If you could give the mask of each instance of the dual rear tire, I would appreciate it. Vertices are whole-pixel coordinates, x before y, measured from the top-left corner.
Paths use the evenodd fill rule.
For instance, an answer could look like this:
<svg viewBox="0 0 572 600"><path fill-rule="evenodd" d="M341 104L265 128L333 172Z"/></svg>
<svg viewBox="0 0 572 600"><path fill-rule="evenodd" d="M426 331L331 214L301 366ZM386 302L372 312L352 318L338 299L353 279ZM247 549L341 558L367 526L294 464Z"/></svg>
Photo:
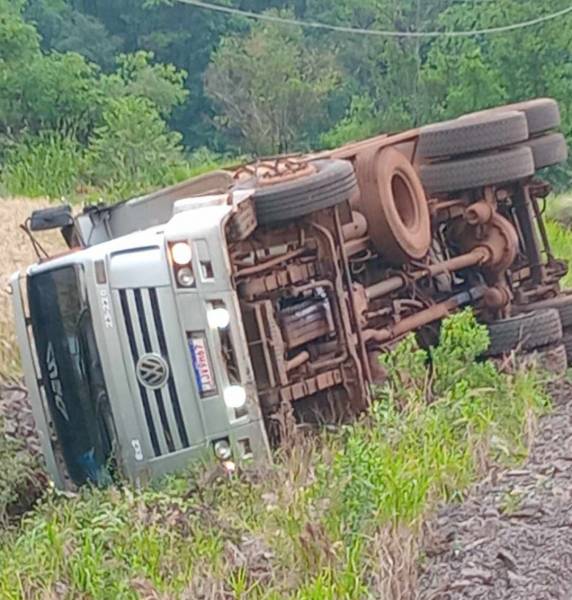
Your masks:
<svg viewBox="0 0 572 600"><path fill-rule="evenodd" d="M560 116L557 103L551 99L539 99L531 101L513 104L466 115L454 120L425 127L420 130L418 149L419 156L427 162L420 167L421 180L427 191L434 194L456 192L472 188L509 183L526 179L540 169L558 164L566 160L568 155L565 137L558 133L546 133L560 126Z"/></svg>

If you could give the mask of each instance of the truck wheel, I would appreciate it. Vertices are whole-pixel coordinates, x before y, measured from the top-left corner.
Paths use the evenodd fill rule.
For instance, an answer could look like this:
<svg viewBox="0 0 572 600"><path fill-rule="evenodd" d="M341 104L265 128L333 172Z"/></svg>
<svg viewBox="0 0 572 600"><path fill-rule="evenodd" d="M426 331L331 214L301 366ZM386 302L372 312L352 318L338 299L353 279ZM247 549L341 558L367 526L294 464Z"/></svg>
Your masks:
<svg viewBox="0 0 572 600"><path fill-rule="evenodd" d="M329 208L348 200L357 190L357 180L351 163L345 160L333 159L325 159L311 162L316 171L304 177L284 182L257 188L253 196L259 225L268 225L280 223L312 213L318 210Z"/></svg>
<svg viewBox="0 0 572 600"><path fill-rule="evenodd" d="M427 253L431 243L431 227L429 210L425 194L417 173L409 160L395 148L386 148L381 150L377 149L359 156L356 168L361 193L360 202L360 209L366 217L369 235L377 249L387 261L396 264L401 264L411 259L422 259Z"/></svg>
<svg viewBox="0 0 572 600"><path fill-rule="evenodd" d="M476 114L453 120L422 127L420 131L417 152L421 158L438 158L484 151L513 145L528 140L529 134L526 119L522 113L514 111L510 112L491 112Z"/></svg>
<svg viewBox="0 0 572 600"><path fill-rule="evenodd" d="M568 150L565 136L559 133L552 133L529 140L525 145L529 147L532 151L536 170L555 165L566 161L568 157Z"/></svg>
<svg viewBox="0 0 572 600"><path fill-rule="evenodd" d="M563 340L562 339L564 347L565 346L568 362L570 364L572 364L572 331L570 330L566 330L568 331L564 331Z"/></svg>
<svg viewBox="0 0 572 600"><path fill-rule="evenodd" d="M507 105L503 107L498 107L496 110L520 111L525 115L527 122L530 136L534 136L547 131L558 128L561 122L559 107L557 102L550 98L540 98L531 100Z"/></svg>
<svg viewBox="0 0 572 600"><path fill-rule="evenodd" d="M495 113L499 113L517 111L523 113L526 119L529 133L531 137L535 136L559 127L561 122L559 107L556 101L550 98L540 98L491 108L461 116L460 119L470 118Z"/></svg>
<svg viewBox="0 0 572 600"><path fill-rule="evenodd" d="M562 340L563 333L561 321L557 309L546 309L529 313L521 314L487 324L490 340L490 345L484 356L498 356L509 353L515 350L530 351L557 343Z"/></svg>
<svg viewBox="0 0 572 600"><path fill-rule="evenodd" d="M518 306L519 312L528 312L547 309L555 309L558 311L562 325L565 330L568 328L572 328L572 296L563 294L556 297L545 300L535 302L525 305Z"/></svg>
<svg viewBox="0 0 572 600"><path fill-rule="evenodd" d="M427 192L432 193L457 192L462 190L521 180L533 175L535 170L531 148L523 147L456 160L433 164L421 165L420 170L421 180Z"/></svg>

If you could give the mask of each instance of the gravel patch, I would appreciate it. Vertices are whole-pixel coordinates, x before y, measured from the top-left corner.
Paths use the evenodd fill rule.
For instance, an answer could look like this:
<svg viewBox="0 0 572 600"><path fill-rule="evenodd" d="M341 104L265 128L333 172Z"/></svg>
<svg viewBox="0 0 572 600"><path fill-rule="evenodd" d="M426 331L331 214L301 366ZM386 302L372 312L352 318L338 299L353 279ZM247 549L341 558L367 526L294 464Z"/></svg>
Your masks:
<svg viewBox="0 0 572 600"><path fill-rule="evenodd" d="M444 506L428 525L424 560L420 573L417 600L572 600L572 383L563 383L553 389L554 411L541 419L536 439L526 462L522 467L500 473L494 472L482 483L474 487L468 498L461 504Z"/></svg>

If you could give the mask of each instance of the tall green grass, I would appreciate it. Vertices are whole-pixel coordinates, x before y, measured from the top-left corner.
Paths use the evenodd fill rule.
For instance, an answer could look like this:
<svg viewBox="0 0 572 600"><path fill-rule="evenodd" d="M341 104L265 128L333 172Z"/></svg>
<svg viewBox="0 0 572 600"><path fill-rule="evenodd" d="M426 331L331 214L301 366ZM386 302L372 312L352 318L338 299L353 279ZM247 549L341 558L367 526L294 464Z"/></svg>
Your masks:
<svg viewBox="0 0 572 600"><path fill-rule="evenodd" d="M151 131L150 139L135 139L129 147L122 131L112 132L111 128L101 132L87 152L72 138L49 133L25 140L8 151L5 162L0 171L0 197L19 196L34 198L40 197L54 199L97 201L101 198L110 201L125 199L185 180L212 170L226 167L238 163L239 159L213 153L205 148L200 148L187 156L183 156L176 147L172 148L170 139L162 139L163 148L159 147L158 136Z"/></svg>
<svg viewBox="0 0 572 600"><path fill-rule="evenodd" d="M572 194L561 194L563 195L551 196L546 200L545 208L546 226L550 242L553 255L557 258L566 260L572 266ZM572 269L562 281L563 287L572 288Z"/></svg>
<svg viewBox="0 0 572 600"><path fill-rule="evenodd" d="M550 241L552 253L556 258L566 260L571 267L572 267L572 230L567 226L555 221L547 221L546 226ZM568 288L572 288L572 268L571 268L561 282L564 287Z"/></svg>
<svg viewBox="0 0 572 600"><path fill-rule="evenodd" d="M51 492L37 510L25 517L19 525L5 531L0 549L0 597L8 600L42 597L77 598L248 598L312 600L371 597L392 600L412 596L418 562L421 522L439 501L460 499L467 487L493 463L513 463L525 456L530 425L549 403L535 372L499 373L491 364L474 360L488 344L487 332L468 311L452 317L444 323L440 347L431 352L431 367L427 355L410 336L384 362L388 377L369 413L357 423L315 438L297 437L278 456L274 465L246 471L232 481L222 479L205 486L194 476L169 478L153 490L137 491L131 489L85 490L73 497Z"/></svg>
<svg viewBox="0 0 572 600"><path fill-rule="evenodd" d="M1 175L3 187L13 195L20 195L34 198L39 197L61 198L75 193L81 179L85 164L82 150L74 139L52 133L47 133L23 141L9 151Z"/></svg>

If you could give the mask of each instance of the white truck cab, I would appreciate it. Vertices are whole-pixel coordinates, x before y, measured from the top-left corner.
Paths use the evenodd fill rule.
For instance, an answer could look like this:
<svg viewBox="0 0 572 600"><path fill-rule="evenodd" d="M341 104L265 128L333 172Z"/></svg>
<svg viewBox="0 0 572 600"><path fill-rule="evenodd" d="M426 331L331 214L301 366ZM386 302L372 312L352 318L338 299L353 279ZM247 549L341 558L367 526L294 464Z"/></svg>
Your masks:
<svg viewBox="0 0 572 600"><path fill-rule="evenodd" d="M232 208L225 193L188 200L172 200L168 222L106 240L91 218L84 218L82 234L93 236L90 245L36 265L11 278L18 336L26 379L48 469L58 488L86 483L106 484L115 469L136 483L185 467L194 458L214 456L222 460L268 457L268 446L236 292L232 283L224 229ZM248 197L248 191L237 194L236 202Z"/></svg>

